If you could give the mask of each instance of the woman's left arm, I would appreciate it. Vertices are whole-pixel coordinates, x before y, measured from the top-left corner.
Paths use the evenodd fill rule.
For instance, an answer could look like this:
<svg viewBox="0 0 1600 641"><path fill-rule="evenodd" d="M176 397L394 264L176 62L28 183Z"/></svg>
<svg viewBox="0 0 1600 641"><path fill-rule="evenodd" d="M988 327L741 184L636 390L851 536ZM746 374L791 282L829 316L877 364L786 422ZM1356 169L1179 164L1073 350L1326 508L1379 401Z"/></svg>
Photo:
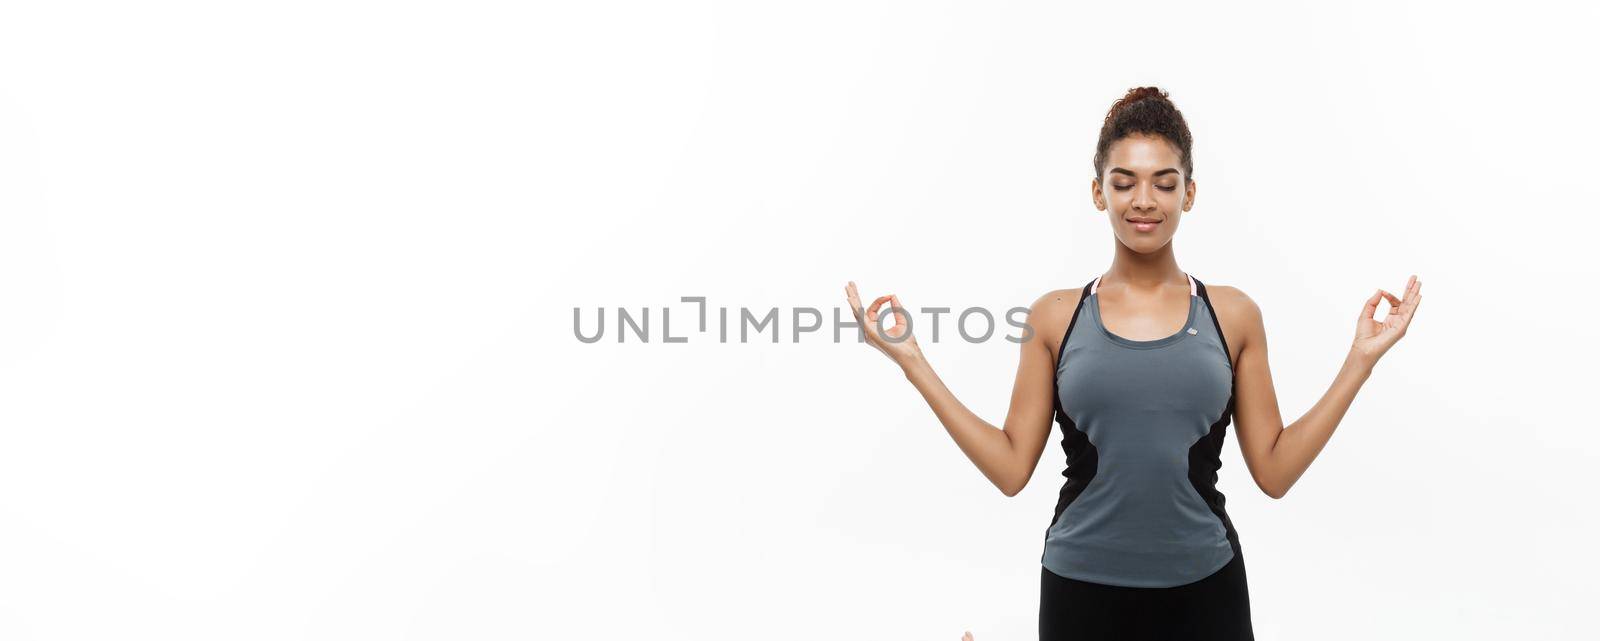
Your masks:
<svg viewBox="0 0 1600 641"><path fill-rule="evenodd" d="M1381 289L1367 300L1359 318L1354 341L1334 381L1318 402L1300 418L1284 428L1268 365L1265 331L1259 307L1240 291L1229 306L1243 330L1242 350L1235 364L1235 425L1245 463L1258 486L1269 496L1280 499L1301 476L1324 447L1379 359L1404 335L1421 299L1419 279L1414 274L1408 281L1403 300ZM1383 320L1374 319L1379 304L1387 299L1390 309Z"/></svg>

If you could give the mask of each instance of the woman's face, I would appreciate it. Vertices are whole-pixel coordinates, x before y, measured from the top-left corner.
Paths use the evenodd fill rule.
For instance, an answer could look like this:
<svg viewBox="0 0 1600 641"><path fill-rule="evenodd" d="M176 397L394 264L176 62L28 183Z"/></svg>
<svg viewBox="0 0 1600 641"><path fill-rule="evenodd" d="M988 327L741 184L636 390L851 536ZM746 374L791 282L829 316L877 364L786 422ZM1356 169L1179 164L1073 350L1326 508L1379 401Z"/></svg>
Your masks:
<svg viewBox="0 0 1600 641"><path fill-rule="evenodd" d="M1132 135L1114 142L1109 148L1105 175L1092 182L1092 196L1097 208L1108 213L1114 234L1123 245L1139 253L1149 253L1164 247L1175 234L1181 214L1192 207L1196 184L1181 173L1180 152L1163 138L1149 135Z"/></svg>

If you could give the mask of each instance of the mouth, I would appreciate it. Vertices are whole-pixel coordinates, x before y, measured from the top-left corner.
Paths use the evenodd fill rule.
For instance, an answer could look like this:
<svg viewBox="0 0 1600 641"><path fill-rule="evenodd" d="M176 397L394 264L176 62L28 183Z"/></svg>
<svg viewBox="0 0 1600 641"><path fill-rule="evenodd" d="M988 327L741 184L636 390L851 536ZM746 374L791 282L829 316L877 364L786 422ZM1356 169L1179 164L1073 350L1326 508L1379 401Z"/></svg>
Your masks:
<svg viewBox="0 0 1600 641"><path fill-rule="evenodd" d="M1127 221L1131 223L1137 231L1144 232L1153 231L1163 221L1149 218L1131 218Z"/></svg>

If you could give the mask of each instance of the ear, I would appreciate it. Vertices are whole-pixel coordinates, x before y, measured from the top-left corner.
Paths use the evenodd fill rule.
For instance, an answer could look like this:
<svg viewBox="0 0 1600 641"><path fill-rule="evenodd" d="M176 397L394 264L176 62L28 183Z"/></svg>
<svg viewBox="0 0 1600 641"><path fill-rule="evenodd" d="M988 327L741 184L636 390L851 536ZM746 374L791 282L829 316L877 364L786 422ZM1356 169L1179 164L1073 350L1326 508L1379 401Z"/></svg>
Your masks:
<svg viewBox="0 0 1600 641"><path fill-rule="evenodd" d="M1196 184L1194 180L1190 179L1186 179L1185 184L1185 197L1182 210L1186 212L1192 208L1196 192Z"/></svg>
<svg viewBox="0 0 1600 641"><path fill-rule="evenodd" d="M1094 178L1091 182L1091 195L1093 202L1098 210L1104 211L1107 207L1105 203L1101 184L1099 178Z"/></svg>

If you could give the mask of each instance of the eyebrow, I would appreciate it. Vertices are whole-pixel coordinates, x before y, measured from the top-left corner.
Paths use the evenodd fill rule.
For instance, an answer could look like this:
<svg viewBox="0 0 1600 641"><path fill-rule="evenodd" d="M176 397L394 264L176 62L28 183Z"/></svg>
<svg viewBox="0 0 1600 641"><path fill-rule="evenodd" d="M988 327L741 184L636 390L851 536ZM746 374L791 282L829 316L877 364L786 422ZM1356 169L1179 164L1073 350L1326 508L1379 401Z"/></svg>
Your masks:
<svg viewBox="0 0 1600 641"><path fill-rule="evenodd" d="M1170 173L1179 173L1178 169L1170 167L1153 173L1153 177L1158 177ZM1110 173L1118 173L1130 176L1137 176L1131 171L1119 167L1110 168Z"/></svg>

